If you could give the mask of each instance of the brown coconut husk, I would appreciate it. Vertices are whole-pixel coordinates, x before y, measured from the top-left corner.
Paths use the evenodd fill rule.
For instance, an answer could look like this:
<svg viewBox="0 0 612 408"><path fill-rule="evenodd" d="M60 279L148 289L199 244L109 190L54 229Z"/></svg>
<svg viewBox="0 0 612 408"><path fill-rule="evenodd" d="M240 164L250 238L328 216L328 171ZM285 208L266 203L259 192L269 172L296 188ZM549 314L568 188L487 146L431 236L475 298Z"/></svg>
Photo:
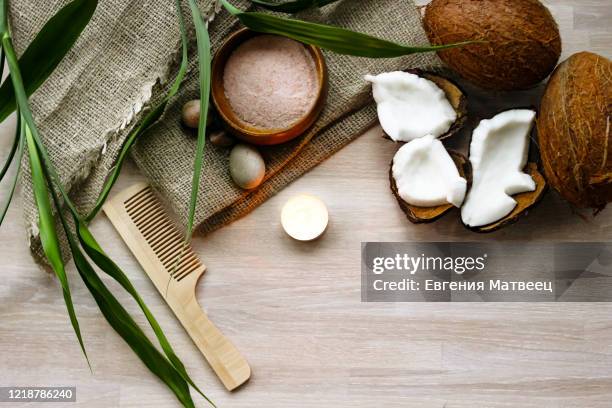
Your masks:
<svg viewBox="0 0 612 408"><path fill-rule="evenodd" d="M557 24L548 9L539 0L434 0L426 6L423 24L431 44L439 45L468 41L481 41L478 43L439 51L438 54L445 63L464 78L485 89L502 90L514 90L531 88L547 77L554 68L561 54L561 38Z"/></svg>
<svg viewBox="0 0 612 408"><path fill-rule="evenodd" d="M553 74L548 84L543 97L537 127L543 170L550 185L575 207L602 210L612 199L612 141L610 133L612 110L612 62L607 58L588 52L583 52L574 55L560 65Z"/></svg>
<svg viewBox="0 0 612 408"><path fill-rule="evenodd" d="M393 176L392 170L393 162L391 162L389 173L389 175L391 190L396 198L400 207L411 222L415 224L430 223L435 221L456 207L451 204L447 204L434 207L420 207L409 204L402 199L399 194L396 182ZM456 165L460 175L468 181L471 179L471 167L466 157L459 153L454 151L448 151Z"/></svg>
<svg viewBox="0 0 612 408"><path fill-rule="evenodd" d="M443 140L451 137L457 134L462 129L466 122L468 117L467 100L467 96L463 90L456 83L449 79L438 74L416 69L412 69L405 71L407 72L429 80L433 82L444 92L447 99L457 114L457 118L449 130L444 134L437 138ZM383 135L387 139L392 140L387 134Z"/></svg>

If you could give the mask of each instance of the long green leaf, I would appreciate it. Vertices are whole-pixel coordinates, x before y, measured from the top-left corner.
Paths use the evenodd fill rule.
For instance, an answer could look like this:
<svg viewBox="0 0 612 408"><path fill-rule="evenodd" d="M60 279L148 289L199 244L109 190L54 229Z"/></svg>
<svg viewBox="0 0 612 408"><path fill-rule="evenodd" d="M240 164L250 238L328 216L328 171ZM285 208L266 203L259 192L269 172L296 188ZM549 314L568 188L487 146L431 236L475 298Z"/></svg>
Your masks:
<svg viewBox="0 0 612 408"><path fill-rule="evenodd" d="M67 276L64 268L60 246L55 224L55 218L52 213L51 205L49 201L49 193L45 179L44 172L37 148L27 124L23 123L23 126L27 142L35 197L39 214L39 227L41 243L45 254L50 264L62 287L63 295L70 319L72 325L77 337L83 353L89 366L89 362L82 338L78 321L75 313Z"/></svg>
<svg viewBox="0 0 612 408"><path fill-rule="evenodd" d="M124 340L147 367L171 389L184 407L194 407L187 383L175 367L162 355L157 350L137 324L104 284L80 249L74 236L62 212L58 212L59 217L68 240L75 263L79 274L94 298L105 318L113 328ZM61 204L54 190L50 190L56 207L61 209ZM45 171L46 181L51 182L49 174Z"/></svg>
<svg viewBox="0 0 612 408"><path fill-rule="evenodd" d="M372 58L392 58L412 54L436 51L468 44L470 42L439 46L427 46L419 47L403 45L364 34L333 26L285 18L263 13L253 12L244 12L234 6L226 0L221 0L222 4L230 13L234 15L247 27L257 32L280 35L308 44L314 45L341 54Z"/></svg>
<svg viewBox="0 0 612 408"><path fill-rule="evenodd" d="M90 20L98 4L98 0L75 0L65 6L46 23L19 60L19 64L22 74L22 81L27 95L29 96L40 87L66 55ZM16 108L14 89L7 80L0 88L0 122L7 118ZM3 27L0 32L8 32L8 27ZM2 2L6 5L6 0Z"/></svg>
<svg viewBox="0 0 612 408"><path fill-rule="evenodd" d="M42 166L38 152L34 147L33 134L28 124L33 122L24 119L31 117L21 75L8 29L7 18L7 0L0 0L0 27L1 45L5 53L11 76L11 81L16 90L16 94L20 100L20 122L23 129L28 147L35 197L39 213L39 227L42 246L52 268L61 284L63 295L71 323L88 364L89 362L82 338L78 321L75 313L67 277L63 264L59 241L55 227L55 219L52 213L47 186L44 178Z"/></svg>
<svg viewBox="0 0 612 408"><path fill-rule="evenodd" d="M72 251L78 271L106 319L113 328L125 341L146 366L170 388L184 407L190 408L194 406L187 383L168 360L164 358L149 340L128 313L105 286L78 248L73 244Z"/></svg>
<svg viewBox="0 0 612 408"><path fill-rule="evenodd" d="M214 404L195 384L188 375L184 366L179 358L175 353L157 321L145 303L122 270L109 258L97 242L85 223L81 220L75 219L77 226L77 233L80 242L86 253L94 262L97 266L114 279L133 297L143 312L154 332L167 357L184 379L201 395L214 407Z"/></svg>
<svg viewBox="0 0 612 408"><path fill-rule="evenodd" d="M195 0L189 0L189 4L196 32L198 54L200 93L200 113L196 151L194 163L194 169L192 181L192 186L185 242L190 242L194 224L195 211L198 196L206 142L207 113L208 113L211 88L211 47L210 40L206 24L203 20Z"/></svg>
<svg viewBox="0 0 612 408"><path fill-rule="evenodd" d="M9 32L7 11L8 7L7 0L0 0L0 40L11 75L11 81L6 81L13 84L20 112L20 122L28 148L35 197L39 214L39 228L42 247L51 267L58 278L62 287L63 295L71 323L88 364L91 368L83 342L78 321L74 309L67 276L64 268L60 246L55 225L55 221L49 200L49 193L45 179L41 159L35 146L34 137L37 136L37 131L29 108L22 77Z"/></svg>
<svg viewBox="0 0 612 408"><path fill-rule="evenodd" d="M11 81L16 98L18 108L20 112L20 120L27 130L26 135L30 134L31 138L35 143L40 144L40 137L31 111L29 107L28 97L24 86L23 79L19 65L8 28L6 11L7 11L7 0L0 0L0 39L1 45L5 51L7 64L9 68ZM46 170L50 172L56 184L61 188L61 181L52 166L48 166L50 161L44 149L39 152L43 164L47 165ZM67 199L67 203L71 202Z"/></svg>
<svg viewBox="0 0 612 408"><path fill-rule="evenodd" d="M178 92L186 74L188 67L188 43L186 25L180 7L180 1L176 0L176 6L181 33L182 55L180 67L172 86L161 102L148 113L138 126L131 131L123 144L116 162L107 178L99 196L93 209L86 217L86 221L91 221L100 211L118 178L125 160L128 156L130 150L134 144L149 128L153 124L161 117L168 103Z"/></svg>
<svg viewBox="0 0 612 408"><path fill-rule="evenodd" d="M262 7L272 11L287 13L296 13L310 8L321 7L331 3L337 2L339 0L298 0L290 1L278 2L263 0L251 0L251 2Z"/></svg>
<svg viewBox="0 0 612 408"><path fill-rule="evenodd" d="M21 169L21 159L23 155L25 140L24 127L21 126L20 116L18 112L18 119L15 134L14 149L18 151L17 153L16 168L8 195L3 206L0 210L0 226L2 225L13 197L19 177ZM1 180L4 175L5 170L8 168L13 160L15 153L11 151L10 157L7 161L6 169L3 169Z"/></svg>

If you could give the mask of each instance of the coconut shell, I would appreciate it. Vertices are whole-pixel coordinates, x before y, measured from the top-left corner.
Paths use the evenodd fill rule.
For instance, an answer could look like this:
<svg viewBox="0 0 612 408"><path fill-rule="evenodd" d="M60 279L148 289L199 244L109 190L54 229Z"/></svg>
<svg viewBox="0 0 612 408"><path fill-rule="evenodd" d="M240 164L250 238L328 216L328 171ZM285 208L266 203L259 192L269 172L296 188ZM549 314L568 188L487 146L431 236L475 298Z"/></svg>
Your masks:
<svg viewBox="0 0 612 408"><path fill-rule="evenodd" d="M485 89L502 90L526 89L534 86L547 77L555 67L561 53L561 38L557 24L547 8L537 0L434 0L426 7L423 22L426 33L431 43L437 45L456 43L467 41L482 41L480 43L439 51L438 55L451 68L467 80Z"/></svg>
<svg viewBox="0 0 612 408"><path fill-rule="evenodd" d="M612 141L610 137L612 109L612 64L610 60L592 53L584 52L573 55L560 65L553 74L547 86L541 104L540 114L537 125L543 170L550 185L572 204L579 208L588 208L603 209L612 199Z"/></svg>
<svg viewBox="0 0 612 408"><path fill-rule="evenodd" d="M522 216L527 214L529 209L530 209L540 202L546 191L547 185L546 181L543 175L539 172L537 164L533 163L528 163L524 171L530 175L536 183L536 189L532 192L527 192L518 194L512 197L518 202L516 206L512 212L502 219L492 224L480 227L466 227L473 231L483 233L488 233L496 231L504 227L514 223Z"/></svg>
<svg viewBox="0 0 612 408"><path fill-rule="evenodd" d="M392 173L393 161L391 164L389 174L391 190L396 198L402 211L403 211L411 222L417 224L434 222L454 208L453 204L447 204L434 207L420 207L411 205L406 202L400 197L396 183ZM471 177L471 168L468 161L464 156L457 152L449 151L450 154L458 169L460 175L468 181Z"/></svg>

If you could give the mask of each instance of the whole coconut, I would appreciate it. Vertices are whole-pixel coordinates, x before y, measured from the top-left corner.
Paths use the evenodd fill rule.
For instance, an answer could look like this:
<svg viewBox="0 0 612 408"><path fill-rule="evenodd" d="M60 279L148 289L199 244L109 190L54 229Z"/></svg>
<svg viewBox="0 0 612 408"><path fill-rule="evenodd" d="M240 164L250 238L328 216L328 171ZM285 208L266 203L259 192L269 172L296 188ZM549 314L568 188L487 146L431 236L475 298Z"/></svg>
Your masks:
<svg viewBox="0 0 612 408"><path fill-rule="evenodd" d="M537 0L433 0L426 8L424 19L424 27L431 44L440 45L474 40L484 42L441 51L437 54L447 65L467 80L485 89L502 90L515 90L533 87L548 76L556 66L561 52L561 39L557 24L547 8Z"/></svg>
<svg viewBox="0 0 612 408"><path fill-rule="evenodd" d="M554 187L563 197L577 207L603 209L612 199L612 141L610 137L612 106L612 62L608 59L590 52L582 52L572 56L557 68L550 79L541 103L540 115L537 128L543 168L550 185Z"/></svg>

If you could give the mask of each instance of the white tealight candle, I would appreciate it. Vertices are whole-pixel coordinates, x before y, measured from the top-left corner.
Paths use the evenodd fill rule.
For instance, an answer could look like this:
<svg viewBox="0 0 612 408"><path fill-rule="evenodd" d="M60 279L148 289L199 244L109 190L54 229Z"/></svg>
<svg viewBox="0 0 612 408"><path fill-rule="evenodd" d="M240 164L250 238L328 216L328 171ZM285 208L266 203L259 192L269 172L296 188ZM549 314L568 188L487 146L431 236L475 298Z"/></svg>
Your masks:
<svg viewBox="0 0 612 408"><path fill-rule="evenodd" d="M307 194L302 194L293 197L288 200L283 207L281 214L281 222L284 229L288 235L297 240L302 241L310 241L319 238L326 230L329 220L329 215L325 203L318 198Z"/></svg>

